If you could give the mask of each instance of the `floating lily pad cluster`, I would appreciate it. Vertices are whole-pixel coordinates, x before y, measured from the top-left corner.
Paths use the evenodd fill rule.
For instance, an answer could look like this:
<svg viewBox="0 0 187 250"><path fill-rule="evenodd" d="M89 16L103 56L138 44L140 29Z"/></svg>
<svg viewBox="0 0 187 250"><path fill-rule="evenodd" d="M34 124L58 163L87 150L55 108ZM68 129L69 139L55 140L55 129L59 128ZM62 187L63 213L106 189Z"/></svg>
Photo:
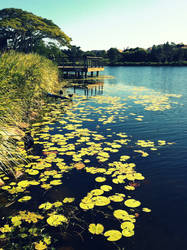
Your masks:
<svg viewBox="0 0 187 250"><path fill-rule="evenodd" d="M134 141L126 131L115 131L114 125L119 121L128 122L128 119L134 119L138 122L143 121L144 116L133 113L128 111L129 106L122 98L118 97L94 96L90 100L80 96L75 96L72 104L57 103L53 104L47 104L45 110L45 114L42 121L33 124L31 131L35 144L42 147L42 151L41 156L27 155L28 163L19 165L16 170L25 174L18 181L14 181L2 174L0 176L5 183L1 188L3 192L13 199L17 201L19 205L30 204L31 210L35 201L33 197L32 188L36 187L44 192L49 192L64 185L63 180L70 171L78 171L82 174L90 174L95 184L91 191L85 186L85 192L79 200L73 197L68 197L52 202L47 200L36 207L35 211L21 210L9 217L0 228L1 233L0 238L7 239L14 233L19 231L16 237L26 238L30 239L33 248L38 249L47 249L48 245L52 244L51 236L47 232L44 228L51 227L54 229L72 223L65 208L70 206L80 210L82 214L100 210L107 211L116 223L116 228L110 228L102 224L103 217L100 223L93 222L87 225L90 233L96 236L101 235L109 241L117 241L121 239L134 236L135 231L136 214L147 213L151 212L151 209L142 207L141 202L137 199L133 197L133 191L138 187L145 178L137 169L137 167L133 160L139 157L145 158L158 149L163 146L167 146L173 143L161 139L157 141L151 141L145 138ZM128 102L133 101L134 105L143 105L145 110L152 111L163 111L171 108L172 103L169 98L177 98L181 96L173 95L162 95L157 92L148 94L146 88L133 88L133 94L128 96ZM22 143L18 143L21 151L26 154ZM39 238L40 233L45 230L45 234ZM23 226L23 232L21 232Z"/></svg>

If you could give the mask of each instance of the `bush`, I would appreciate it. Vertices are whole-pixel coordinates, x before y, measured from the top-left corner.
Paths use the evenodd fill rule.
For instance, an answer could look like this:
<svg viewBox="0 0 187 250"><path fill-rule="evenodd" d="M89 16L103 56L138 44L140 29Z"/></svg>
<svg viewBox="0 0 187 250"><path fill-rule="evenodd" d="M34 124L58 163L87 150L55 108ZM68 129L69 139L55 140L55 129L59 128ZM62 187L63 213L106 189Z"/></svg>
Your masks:
<svg viewBox="0 0 187 250"><path fill-rule="evenodd" d="M44 92L53 92L59 87L58 76L58 70L57 66L53 64L53 62L43 57L36 54L30 54L18 53L14 51L10 51L1 55L0 62L0 153L0 167L2 170L6 170L6 165L9 169L8 163L12 162L16 162L15 159L22 159L23 155L16 154L16 147L14 138L20 134L19 129L16 130L22 122L28 123L30 120L30 115L34 110L36 111L42 107Z"/></svg>

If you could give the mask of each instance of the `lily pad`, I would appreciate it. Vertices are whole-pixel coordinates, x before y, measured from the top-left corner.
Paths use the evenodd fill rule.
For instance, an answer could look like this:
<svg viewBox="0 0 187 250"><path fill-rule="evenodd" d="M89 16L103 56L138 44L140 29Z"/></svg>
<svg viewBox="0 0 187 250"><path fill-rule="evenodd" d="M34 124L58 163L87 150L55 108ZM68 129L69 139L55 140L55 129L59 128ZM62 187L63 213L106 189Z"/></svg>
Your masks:
<svg viewBox="0 0 187 250"><path fill-rule="evenodd" d="M47 220L47 223L51 226L55 226L55 227L62 224L62 223L66 223L68 222L67 218L63 215L53 214L55 215L51 215Z"/></svg>
<svg viewBox="0 0 187 250"><path fill-rule="evenodd" d="M95 205L98 206L105 206L109 204L110 203L110 199L108 197L102 196L95 196L97 197L93 197L93 199L91 200L93 200Z"/></svg>
<svg viewBox="0 0 187 250"><path fill-rule="evenodd" d="M151 209L147 208L142 208L142 212L143 211L148 213L151 212Z"/></svg>
<svg viewBox="0 0 187 250"><path fill-rule="evenodd" d="M109 199L115 202L120 202L124 200L124 198L120 195L117 194L110 196Z"/></svg>
<svg viewBox="0 0 187 250"><path fill-rule="evenodd" d="M105 237L109 237L106 239L109 241L117 241L121 239L122 235L120 231L116 230L108 230L110 231L106 231L104 234Z"/></svg>
<svg viewBox="0 0 187 250"><path fill-rule="evenodd" d="M48 202L41 204L39 207L39 209L49 210L50 209L53 207L53 204L49 202Z"/></svg>
<svg viewBox="0 0 187 250"><path fill-rule="evenodd" d="M95 181L98 182L105 182L106 180L106 178L104 177L99 177L95 178Z"/></svg>
<svg viewBox="0 0 187 250"><path fill-rule="evenodd" d="M132 237L134 234L134 230L129 230L131 229L127 228L122 231L122 235L126 237Z"/></svg>
<svg viewBox="0 0 187 250"><path fill-rule="evenodd" d="M87 203L83 203L82 201L79 205L82 209L87 210L92 209L94 207L94 203L93 202Z"/></svg>
<svg viewBox="0 0 187 250"><path fill-rule="evenodd" d="M105 192L101 189L93 189L90 193L97 196L97 195L101 195Z"/></svg>
<svg viewBox="0 0 187 250"><path fill-rule="evenodd" d="M122 219L122 220L128 216L129 215L127 211L119 209L117 210L115 210L113 214L115 218L116 217L118 219Z"/></svg>
<svg viewBox="0 0 187 250"><path fill-rule="evenodd" d="M121 227L124 231L124 229L133 230L135 226L134 225L132 222L125 221L127 222L123 222L121 225Z"/></svg>
<svg viewBox="0 0 187 250"><path fill-rule="evenodd" d="M25 196L23 197L19 199L18 198L18 202L25 202L31 200L32 197L30 196Z"/></svg>
<svg viewBox="0 0 187 250"><path fill-rule="evenodd" d="M103 185L99 188L102 189L102 190L107 192L113 189L112 188L112 187L108 185Z"/></svg>
<svg viewBox="0 0 187 250"><path fill-rule="evenodd" d="M141 204L141 202L134 199L129 199L125 201L124 204L128 207L135 208L140 206Z"/></svg>
<svg viewBox="0 0 187 250"><path fill-rule="evenodd" d="M90 233L98 235L98 234L102 234L104 230L104 226L101 224L91 224L90 223L88 231L89 229Z"/></svg>
<svg viewBox="0 0 187 250"><path fill-rule="evenodd" d="M75 199L76 198L70 197L69 198L67 197L63 199L63 203L72 203Z"/></svg>

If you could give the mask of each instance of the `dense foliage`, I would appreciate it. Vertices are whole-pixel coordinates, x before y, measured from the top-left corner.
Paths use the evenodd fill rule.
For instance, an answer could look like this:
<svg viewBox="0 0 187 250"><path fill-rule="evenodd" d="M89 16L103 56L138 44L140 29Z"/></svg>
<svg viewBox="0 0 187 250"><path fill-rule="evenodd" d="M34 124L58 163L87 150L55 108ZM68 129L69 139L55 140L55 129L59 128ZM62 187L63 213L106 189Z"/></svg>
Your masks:
<svg viewBox="0 0 187 250"><path fill-rule="evenodd" d="M138 48L128 48L121 51L115 48L111 48L107 51L98 51L92 52L92 55L104 57L106 64L115 65L124 65L133 63L142 64L140 63L149 64L149 63L156 64L161 64L184 63L187 59L187 51L186 47L182 44L177 44L171 43L170 45L167 41L167 43L159 45L153 45L151 48L145 49L137 47Z"/></svg>
<svg viewBox="0 0 187 250"><path fill-rule="evenodd" d="M39 43L42 39L47 38L52 39L58 42L62 46L69 46L71 39L56 25L50 20L40 17L26 11L20 9L8 8L6 9L0 10L0 50L8 49L12 49L25 52L31 52L34 46Z"/></svg>
<svg viewBox="0 0 187 250"><path fill-rule="evenodd" d="M167 43L159 45L153 45L151 48L145 49L137 47L138 48L128 48L121 51L115 48L111 48L107 51L103 50L95 50L83 52L80 48L81 47L73 46L69 49L63 50L53 43L46 45L45 43L41 43L34 48L37 53L41 54L54 61L59 65L70 62L75 61L78 59L82 59L86 56L92 56L103 57L103 65L129 65L133 64L142 65L157 65L171 64L182 65L186 64L187 58L187 48L182 44L178 44L170 43L172 44Z"/></svg>
<svg viewBox="0 0 187 250"><path fill-rule="evenodd" d="M42 97L44 92L53 91L58 87L58 68L49 60L36 54L27 54L12 51L3 54L0 59L0 131L0 168L6 169L10 161L19 160L19 157L15 157L18 151L14 144L15 144L14 139L20 139L24 134L21 130L23 122L28 123L34 117L38 110L42 109L43 99Z"/></svg>

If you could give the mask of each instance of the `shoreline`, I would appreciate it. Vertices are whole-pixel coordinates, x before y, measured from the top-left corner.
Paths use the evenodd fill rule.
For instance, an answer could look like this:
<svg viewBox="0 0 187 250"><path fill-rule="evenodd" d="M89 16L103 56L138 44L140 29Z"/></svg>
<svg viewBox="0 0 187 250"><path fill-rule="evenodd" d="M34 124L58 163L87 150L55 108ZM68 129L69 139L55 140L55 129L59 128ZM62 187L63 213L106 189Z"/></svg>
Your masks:
<svg viewBox="0 0 187 250"><path fill-rule="evenodd" d="M154 67L163 66L187 66L187 62L186 61L184 62L180 62L182 63L177 62L167 63L162 63L146 62L135 62L129 63L131 62L125 63L121 63L111 64L107 64L103 66L113 66L111 67L116 66L156 66Z"/></svg>

